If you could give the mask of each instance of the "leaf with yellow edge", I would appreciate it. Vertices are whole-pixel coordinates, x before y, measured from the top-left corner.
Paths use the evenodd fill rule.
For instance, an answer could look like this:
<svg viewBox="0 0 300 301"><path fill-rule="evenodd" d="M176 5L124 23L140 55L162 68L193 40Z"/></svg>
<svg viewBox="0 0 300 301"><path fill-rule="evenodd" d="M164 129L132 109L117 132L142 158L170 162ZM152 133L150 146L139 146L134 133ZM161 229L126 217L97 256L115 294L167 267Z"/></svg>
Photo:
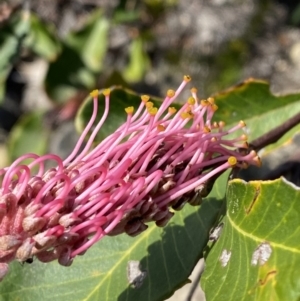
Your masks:
<svg viewBox="0 0 300 301"><path fill-rule="evenodd" d="M227 215L224 221L224 226L221 236L209 253L206 262L206 268L202 277L201 283L206 295L206 301L238 301L243 300L247 301L284 300L294 301L299 300L300 296L300 239L300 189L282 178L277 180L264 182L256 181L247 183L241 180L234 180L229 183L227 194Z"/></svg>

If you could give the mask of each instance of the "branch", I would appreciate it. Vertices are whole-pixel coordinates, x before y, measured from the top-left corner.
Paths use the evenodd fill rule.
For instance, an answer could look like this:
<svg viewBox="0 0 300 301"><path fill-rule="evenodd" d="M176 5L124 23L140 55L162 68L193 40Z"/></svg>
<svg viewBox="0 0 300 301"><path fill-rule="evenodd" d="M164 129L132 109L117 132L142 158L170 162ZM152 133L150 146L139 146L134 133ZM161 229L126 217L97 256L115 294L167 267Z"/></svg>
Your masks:
<svg viewBox="0 0 300 301"><path fill-rule="evenodd" d="M276 142L286 133L295 126L299 124L300 122L300 113L298 113L282 124L278 126L266 133L249 143L250 149L257 151L261 150L263 148L268 145Z"/></svg>

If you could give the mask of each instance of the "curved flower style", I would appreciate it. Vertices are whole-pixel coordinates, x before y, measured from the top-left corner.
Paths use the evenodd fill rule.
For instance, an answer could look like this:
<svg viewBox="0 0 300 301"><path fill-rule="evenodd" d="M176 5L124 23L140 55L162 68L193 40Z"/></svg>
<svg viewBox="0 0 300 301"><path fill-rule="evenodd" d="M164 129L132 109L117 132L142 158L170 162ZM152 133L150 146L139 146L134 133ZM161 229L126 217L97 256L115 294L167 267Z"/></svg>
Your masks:
<svg viewBox="0 0 300 301"><path fill-rule="evenodd" d="M44 263L57 259L59 263L66 266L70 265L74 257L81 254L106 235L113 235L125 232L133 236L139 234L147 228L146 222L154 221L160 227L165 226L173 215L172 208L179 211L187 201L196 206L206 194L209 181L225 170L234 166L245 167L249 164L259 164L259 159L254 151L248 152L238 152L237 148L247 148L246 136L242 135L235 139L226 139L226 136L246 126L242 121L229 130L225 130L223 122L212 122L212 117L217 107L212 99L198 101L195 87L191 91L192 95L178 111L170 106L191 79L185 75L183 82L176 91L169 90L161 106L157 109L145 94L141 98L141 103L135 114L133 107L126 108L127 121L94 148L91 147L95 137L105 120L109 112L110 90L104 90L105 100L105 111L99 122L91 132L97 113L98 99L98 89L92 92L94 110L90 120L73 151L65 161L53 154L41 156L30 154L23 155L8 167L1 169L2 183L0 201L0 279L4 277L8 270L8 263L15 259L22 262L34 256ZM45 171L45 163L49 160L55 161L56 167ZM83 149L83 141L89 133L89 138ZM33 171L36 166L38 170L34 176Z"/></svg>

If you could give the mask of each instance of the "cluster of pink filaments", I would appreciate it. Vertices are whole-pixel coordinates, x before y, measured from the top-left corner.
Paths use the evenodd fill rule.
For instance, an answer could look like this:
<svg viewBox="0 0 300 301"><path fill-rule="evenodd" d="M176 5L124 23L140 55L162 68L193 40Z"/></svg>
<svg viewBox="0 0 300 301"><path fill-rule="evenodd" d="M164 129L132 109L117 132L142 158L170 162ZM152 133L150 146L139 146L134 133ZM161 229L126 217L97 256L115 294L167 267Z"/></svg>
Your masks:
<svg viewBox="0 0 300 301"><path fill-rule="evenodd" d="M192 95L178 111L170 106L191 79L185 75L183 82L176 91L170 90L159 108L156 108L146 95L141 96L141 104L135 113L133 107L126 108L127 121L113 133L92 149L94 139L104 122L109 112L110 90L104 90L105 108L102 118L91 132L91 129L97 116L98 90L92 92L94 111L72 154L65 161L53 154L41 156L27 154L19 158L9 167L0 170L2 177L2 184L0 202L0 279L6 274L9 262L15 259L23 261L34 256L44 263L56 259L63 265L70 265L74 257L81 254L106 235L113 235L124 232L133 236L145 230L148 222L153 221L159 226L165 226L173 215L173 209L178 210L187 202L193 205L200 203L201 197L207 195L207 186L210 180L223 171L233 166L245 167L249 164L259 164L259 159L255 152L241 152L234 149L247 148L246 137L242 135L235 139L225 139L226 136L244 127L244 121L225 131L223 122L216 123L211 120L216 108L213 98L199 101L195 89L190 90ZM45 163L48 159L56 162L56 167L45 171ZM89 138L83 148L84 140L89 133ZM39 171L32 175L36 166ZM31 163L23 164L29 158Z"/></svg>

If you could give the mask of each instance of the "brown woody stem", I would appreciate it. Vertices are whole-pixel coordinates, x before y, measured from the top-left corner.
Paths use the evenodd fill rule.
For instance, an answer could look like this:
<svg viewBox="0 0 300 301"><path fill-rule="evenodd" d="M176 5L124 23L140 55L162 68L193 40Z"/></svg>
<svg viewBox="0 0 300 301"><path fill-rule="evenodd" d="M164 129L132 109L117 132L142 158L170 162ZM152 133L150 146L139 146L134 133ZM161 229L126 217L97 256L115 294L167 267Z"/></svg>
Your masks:
<svg viewBox="0 0 300 301"><path fill-rule="evenodd" d="M298 113L282 124L276 127L270 131L262 135L251 142L249 144L250 148L256 151L258 151L268 145L276 142L286 133L295 126L300 123L300 113Z"/></svg>

